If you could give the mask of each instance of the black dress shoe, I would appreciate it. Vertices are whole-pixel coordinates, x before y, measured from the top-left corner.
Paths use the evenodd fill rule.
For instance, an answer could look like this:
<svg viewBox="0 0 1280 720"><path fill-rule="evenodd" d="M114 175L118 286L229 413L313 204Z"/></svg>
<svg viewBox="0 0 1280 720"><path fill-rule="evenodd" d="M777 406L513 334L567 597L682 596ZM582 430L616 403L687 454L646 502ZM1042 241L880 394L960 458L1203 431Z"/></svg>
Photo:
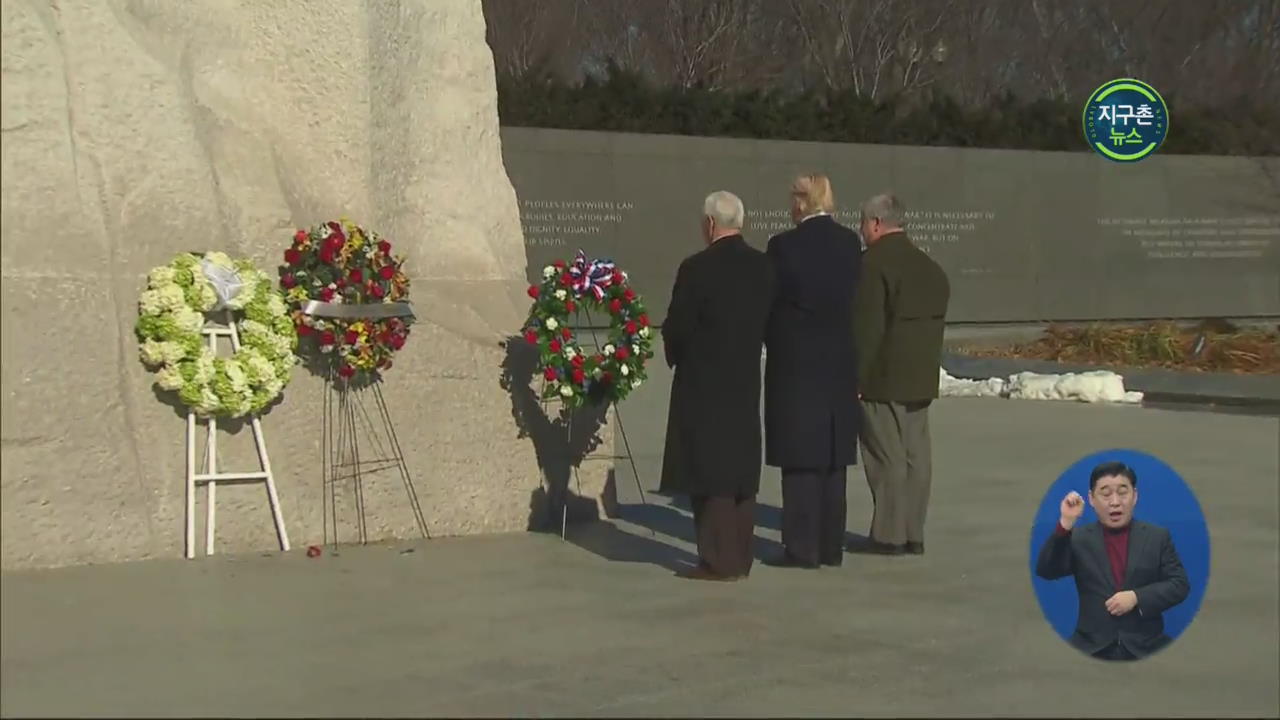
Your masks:
<svg viewBox="0 0 1280 720"><path fill-rule="evenodd" d="M906 553L910 554L919 555L924 554L924 546L922 542L907 542L905 548Z"/></svg>
<svg viewBox="0 0 1280 720"><path fill-rule="evenodd" d="M766 565L773 567L799 568L806 569L816 569L821 566L817 563L809 563L798 559L786 553L781 553L775 557L761 561Z"/></svg>
<svg viewBox="0 0 1280 720"><path fill-rule="evenodd" d="M906 545L899 545L881 542L873 540L868 540L861 542L852 543L846 548L850 552L860 554L893 555L902 555L907 552Z"/></svg>

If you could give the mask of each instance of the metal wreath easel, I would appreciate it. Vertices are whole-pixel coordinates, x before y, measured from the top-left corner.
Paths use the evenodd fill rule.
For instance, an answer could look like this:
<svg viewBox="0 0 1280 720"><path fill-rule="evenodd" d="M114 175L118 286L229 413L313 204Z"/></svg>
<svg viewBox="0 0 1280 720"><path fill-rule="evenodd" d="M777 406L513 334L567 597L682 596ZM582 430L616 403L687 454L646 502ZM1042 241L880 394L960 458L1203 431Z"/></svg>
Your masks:
<svg viewBox="0 0 1280 720"><path fill-rule="evenodd" d="M365 545L369 542L364 486L367 476L395 467L403 485L415 523L423 538L432 538L382 390L380 373L374 373L371 382L355 385L347 379L338 377L331 365L324 377L321 438L323 545L340 543L337 495L339 486L350 482L355 503L355 520L358 542ZM312 317L335 319L379 319L389 317L414 317L408 303L354 304L350 305L308 301L301 310ZM366 394L373 396L373 414L366 402Z"/></svg>
<svg viewBox="0 0 1280 720"><path fill-rule="evenodd" d="M626 455L585 455L581 460L610 460L625 459L629 462L639 495L642 504L648 504L618 406L617 401L610 401L610 405L618 428L618 434L622 439ZM589 311L583 306L574 315L585 316L593 347L598 350L602 347ZM561 495L561 540L567 539L567 526L568 492ZM573 480L581 497L581 487L579 468L581 461L574 463L570 457ZM574 410L566 413L566 440L572 443L573 421ZM547 381L543 378L543 391L540 395L544 414L552 400L546 397L545 389ZM563 406L563 401L554 400Z"/></svg>

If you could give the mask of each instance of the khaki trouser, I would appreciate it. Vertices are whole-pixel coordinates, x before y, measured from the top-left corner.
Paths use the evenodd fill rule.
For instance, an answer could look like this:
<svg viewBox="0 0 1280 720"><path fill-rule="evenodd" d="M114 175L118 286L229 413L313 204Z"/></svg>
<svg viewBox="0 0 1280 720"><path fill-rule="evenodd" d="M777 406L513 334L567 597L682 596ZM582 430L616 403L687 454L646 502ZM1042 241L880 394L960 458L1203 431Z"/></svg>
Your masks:
<svg viewBox="0 0 1280 720"><path fill-rule="evenodd" d="M928 418L929 401L905 403L864 400L861 439L865 472L875 505L870 534L875 541L897 545L909 542L923 543L924 528L931 485L931 445Z"/></svg>

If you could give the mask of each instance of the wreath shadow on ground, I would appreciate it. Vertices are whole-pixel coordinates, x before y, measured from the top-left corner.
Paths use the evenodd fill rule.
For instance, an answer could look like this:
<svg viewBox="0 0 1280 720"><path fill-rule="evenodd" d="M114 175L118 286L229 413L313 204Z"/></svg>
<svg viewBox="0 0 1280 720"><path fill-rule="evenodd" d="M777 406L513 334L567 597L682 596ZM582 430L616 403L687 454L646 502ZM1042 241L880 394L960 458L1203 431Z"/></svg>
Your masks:
<svg viewBox="0 0 1280 720"><path fill-rule="evenodd" d="M563 508L567 508L567 517L570 522L599 519L604 510L596 499L577 495L573 485L574 469L603 442L600 432L609 409L608 405L590 404L571 412L558 402L543 401L535 389L539 353L520 336L511 336L501 343L506 352L501 367L500 386L510 395L512 416L518 428L517 439L529 438L533 443L543 483L531 495L528 530L559 532ZM607 483L612 485L614 475L611 471ZM610 493L613 488L606 486L605 493Z"/></svg>

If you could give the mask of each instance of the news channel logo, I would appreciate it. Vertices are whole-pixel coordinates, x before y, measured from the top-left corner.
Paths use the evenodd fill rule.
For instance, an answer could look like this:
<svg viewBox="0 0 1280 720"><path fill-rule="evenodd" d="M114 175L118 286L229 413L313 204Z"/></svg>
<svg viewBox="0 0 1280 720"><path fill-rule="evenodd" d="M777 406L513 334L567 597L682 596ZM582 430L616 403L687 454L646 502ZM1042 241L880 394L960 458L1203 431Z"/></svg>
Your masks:
<svg viewBox="0 0 1280 720"><path fill-rule="evenodd" d="M1122 78L1107 82L1092 93L1085 106L1083 114L1083 128L1087 142L1094 151L1111 161L1124 163L1140 161L1155 153L1167 136L1169 123L1168 109L1162 97L1152 86L1142 81L1130 78Z"/></svg>

